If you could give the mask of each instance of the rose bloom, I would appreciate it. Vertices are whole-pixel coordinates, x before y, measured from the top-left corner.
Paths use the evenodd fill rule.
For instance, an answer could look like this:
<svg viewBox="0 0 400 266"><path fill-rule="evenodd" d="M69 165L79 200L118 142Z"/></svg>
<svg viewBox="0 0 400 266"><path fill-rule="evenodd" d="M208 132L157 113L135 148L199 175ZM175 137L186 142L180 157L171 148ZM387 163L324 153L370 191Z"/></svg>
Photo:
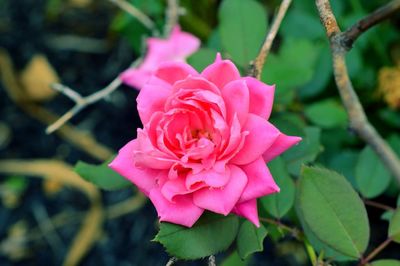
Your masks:
<svg viewBox="0 0 400 266"><path fill-rule="evenodd" d="M186 58L198 50L200 46L200 40L196 37L189 33L181 31L180 26L175 26L172 30L170 36L166 39L152 37L146 40L147 47L147 51L142 63L138 68L131 68L123 72L120 76L120 78L124 84L128 85L140 90L143 86L150 78L161 63L166 62L185 62Z"/></svg>
<svg viewBox="0 0 400 266"><path fill-rule="evenodd" d="M137 98L137 108L144 127L137 130L137 137L122 148L116 158L111 162L110 167L136 185L153 203L158 213L160 220L191 227L199 218L205 210L225 215L232 213L245 217L259 227L256 198L280 191L266 164L271 160L301 140L301 138L283 134L268 121L273 106L274 87L265 84L252 77L242 77L233 63L228 60L222 60L218 54L216 61L199 73L189 65L184 63L163 63L142 89Z"/></svg>

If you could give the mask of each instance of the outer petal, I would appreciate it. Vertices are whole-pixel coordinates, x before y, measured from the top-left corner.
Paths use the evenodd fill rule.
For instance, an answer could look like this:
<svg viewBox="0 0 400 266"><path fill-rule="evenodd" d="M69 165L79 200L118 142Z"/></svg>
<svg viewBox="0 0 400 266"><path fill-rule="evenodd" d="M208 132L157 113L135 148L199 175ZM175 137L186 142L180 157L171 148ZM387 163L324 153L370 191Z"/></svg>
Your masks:
<svg viewBox="0 0 400 266"><path fill-rule="evenodd" d="M192 197L191 195L186 195L178 196L174 198L175 202L173 203L164 198L159 188L155 188L150 191L149 197L156 209L159 217L160 217L160 221L164 221L182 225L188 227L192 227L195 222L199 219L204 210L201 208L193 204Z"/></svg>
<svg viewBox="0 0 400 266"><path fill-rule="evenodd" d="M189 75L196 76L198 75L197 71L189 65L185 63L179 62L163 62L155 72L154 75L159 78L167 82L172 85L177 81L186 79Z"/></svg>
<svg viewBox="0 0 400 266"><path fill-rule="evenodd" d="M263 157L266 163L267 163L294 145L295 145L301 141L301 137L293 136L288 136L282 133L280 133L278 137L270 147L264 152Z"/></svg>
<svg viewBox="0 0 400 266"><path fill-rule="evenodd" d="M271 146L279 135L280 131L266 120L258 116L253 114L249 114L246 123L241 131L248 131L249 135L246 137L245 142L242 148L239 152L235 157L231 159L230 163L241 165L248 164L252 162L258 158Z"/></svg>
<svg viewBox="0 0 400 266"><path fill-rule="evenodd" d="M152 114L158 111L164 111L164 105L166 100L171 93L171 88L164 86L152 85L148 84L143 86L136 100L137 102L137 107L139 114L141 120L143 124L147 124L150 120Z"/></svg>
<svg viewBox="0 0 400 266"><path fill-rule="evenodd" d="M232 212L247 219L252 222L252 223L258 227L260 227L259 219L258 217L257 200L253 199L242 203L239 203L233 208Z"/></svg>
<svg viewBox="0 0 400 266"><path fill-rule="evenodd" d="M249 91L245 81L243 80L236 80L227 84L222 90L222 96L225 102L226 107L227 111L227 120L230 124L232 119L235 113L236 113L241 125L243 125L246 121L249 110Z"/></svg>
<svg viewBox="0 0 400 266"><path fill-rule="evenodd" d="M279 192L279 188L275 182L271 174L262 157L249 164L240 167L244 171L248 178L248 182L243 192L239 202L243 202L277 192Z"/></svg>
<svg viewBox="0 0 400 266"><path fill-rule="evenodd" d="M238 70L234 64L229 60L221 60L217 55L217 58L215 62L204 69L201 75L206 78L210 81L214 83L217 87L221 89L228 83L235 80L240 79L240 74Z"/></svg>
<svg viewBox="0 0 400 266"><path fill-rule="evenodd" d="M144 70L140 69L128 69L121 74L120 78L124 84L128 85L135 88L139 90L143 87L150 78L152 73L152 72Z"/></svg>
<svg viewBox="0 0 400 266"><path fill-rule="evenodd" d="M244 172L238 167L234 165L229 165L231 175L229 181L225 187L213 189L214 188L204 188L193 193L193 200L195 204L201 208L225 215L229 214L237 203L247 183L247 178Z"/></svg>
<svg viewBox="0 0 400 266"><path fill-rule="evenodd" d="M160 171L158 170L147 168L139 168L135 167L134 157L134 152L137 148L137 139L131 141L122 148L120 150L118 154L114 159L108 166L129 180L137 186L145 195L149 194L150 190L156 186L156 177Z"/></svg>
<svg viewBox="0 0 400 266"><path fill-rule="evenodd" d="M252 77L245 77L244 79L246 82L249 89L250 98L249 111L250 112L260 116L268 120L272 110L274 97L275 87L274 85L272 86L266 84Z"/></svg>

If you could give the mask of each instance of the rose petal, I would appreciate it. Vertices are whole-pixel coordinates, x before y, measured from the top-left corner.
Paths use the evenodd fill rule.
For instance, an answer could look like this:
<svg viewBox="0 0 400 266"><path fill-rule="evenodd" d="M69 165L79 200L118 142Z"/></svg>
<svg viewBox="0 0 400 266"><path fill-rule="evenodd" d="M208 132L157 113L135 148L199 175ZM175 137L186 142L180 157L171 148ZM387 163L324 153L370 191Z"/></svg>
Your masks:
<svg viewBox="0 0 400 266"><path fill-rule="evenodd" d="M120 78L124 84L128 85L135 88L139 90L143 87L150 78L152 73L153 72L149 71L138 69L127 69L127 70L122 73L121 72Z"/></svg>
<svg viewBox="0 0 400 266"><path fill-rule="evenodd" d="M212 169L208 170L204 170L199 173L194 174L190 172L187 176L186 181L186 188L191 189L195 188L199 184L205 184L209 187L214 188L219 188L225 186L228 182L231 177L230 169L226 168L225 172L219 173Z"/></svg>
<svg viewBox="0 0 400 266"><path fill-rule="evenodd" d="M165 63L161 63L157 70L155 71L154 75L159 78L167 82L172 85L176 82L182 80L186 79L189 75L196 76L198 75L197 71L192 67L189 65L185 63L179 62L163 62Z"/></svg>
<svg viewBox="0 0 400 266"><path fill-rule="evenodd" d="M300 142L302 138L301 137L293 136L288 136L282 133L280 133L278 137L271 146L267 149L263 155L263 157L266 163L267 163L273 159L281 154L288 149Z"/></svg>
<svg viewBox="0 0 400 266"><path fill-rule="evenodd" d="M246 123L241 131L248 131L249 133L245 140L244 144L242 148L235 157L232 158L230 162L234 164L242 165L250 163L258 158L274 143L275 139L279 136L280 132L279 130L266 120L256 115L249 113Z"/></svg>
<svg viewBox="0 0 400 266"><path fill-rule="evenodd" d="M191 34L186 32L182 32L179 26L177 25L172 29L171 33L170 38L169 40L171 44L173 44L174 57L177 58L185 58L193 53L199 49L200 45L201 44L199 39Z"/></svg>
<svg viewBox="0 0 400 266"><path fill-rule="evenodd" d="M235 80L240 79L240 74L238 70L234 64L229 60L222 60L218 59L218 55L217 58L214 63L205 68L201 74L204 78L208 79L210 82L214 83L217 87L221 89L228 83Z"/></svg>
<svg viewBox="0 0 400 266"><path fill-rule="evenodd" d="M228 215L237 203L247 183L247 178L244 172L238 167L234 165L229 165L230 171L230 176L229 181L224 187L220 188L204 188L193 193L193 201L198 207L209 210L213 212L219 213L224 215Z"/></svg>
<svg viewBox="0 0 400 266"><path fill-rule="evenodd" d="M262 117L268 120L270 116L272 110L274 97L275 85L271 86L264 83L252 77L246 77L242 79L244 79L249 89L250 98L249 111L250 112L257 115Z"/></svg>
<svg viewBox="0 0 400 266"><path fill-rule="evenodd" d="M129 180L137 186L145 195L149 194L150 190L156 186L156 176L161 171L157 170L148 168L139 168L135 167L134 156L134 152L137 148L137 139L131 141L122 148L119 151L118 155L114 159L108 166Z"/></svg>
<svg viewBox="0 0 400 266"><path fill-rule="evenodd" d="M176 196L189 194L206 186L205 184L191 188L187 189L184 178L180 177L181 178L177 178L170 180L166 181L164 185L162 186L161 191L162 195L169 201L173 203L177 201L174 200L177 198Z"/></svg>
<svg viewBox="0 0 400 266"><path fill-rule="evenodd" d="M149 197L156 209L161 221L169 222L182 225L188 227L192 227L195 222L199 219L204 210L193 203L192 199L192 195L187 195L177 196L174 198L175 202L173 203L167 200L162 194L159 188L155 188L150 191Z"/></svg>
<svg viewBox="0 0 400 266"><path fill-rule="evenodd" d="M171 93L171 89L167 87L148 84L146 84L141 90L136 100L137 102L137 107L139 114L141 120L143 124L147 124L150 120L153 113L160 111L164 111L164 105L166 100Z"/></svg>
<svg viewBox="0 0 400 266"><path fill-rule="evenodd" d="M159 150L158 148L154 147L149 138L146 131L141 129L137 129L137 148L134 152L134 157L135 165L141 167L146 167L156 169L169 169L172 165L178 161L177 157L172 157L171 154L167 154Z"/></svg>
<svg viewBox="0 0 400 266"><path fill-rule="evenodd" d="M248 182L240 198L239 202L244 202L253 199L265 196L266 195L274 193L279 192L279 188L275 182L267 166L262 157L249 164L241 166L241 169L244 171L248 178Z"/></svg>
<svg viewBox="0 0 400 266"><path fill-rule="evenodd" d="M253 223L256 227L260 227L259 216L258 218L257 199L253 199L245 202L239 203L233 208L232 212L247 219Z"/></svg>
<svg viewBox="0 0 400 266"><path fill-rule="evenodd" d="M247 86L245 81L241 80L237 80L229 83L223 87L222 92L222 96L225 102L226 107L227 111L227 120L230 124L235 112L242 126L245 123L248 115L249 109L249 90Z"/></svg>

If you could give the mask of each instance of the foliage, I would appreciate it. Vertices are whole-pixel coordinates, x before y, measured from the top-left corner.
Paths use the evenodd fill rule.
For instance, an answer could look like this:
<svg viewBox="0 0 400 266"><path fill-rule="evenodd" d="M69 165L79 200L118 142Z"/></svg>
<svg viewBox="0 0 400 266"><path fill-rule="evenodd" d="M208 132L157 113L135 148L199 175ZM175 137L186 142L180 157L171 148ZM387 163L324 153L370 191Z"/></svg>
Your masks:
<svg viewBox="0 0 400 266"><path fill-rule="evenodd" d="M389 172L376 153L349 130L349 117L339 98L332 75L332 61L326 37L312 2L294 1L285 18L271 52L268 57L260 79L266 83L276 85L275 104L271 120L285 134L302 136L303 142L267 164L281 190L279 193L259 199L259 212L263 222L259 228L248 222L231 215L223 216L207 213L191 228L162 222L158 233L154 240L162 244L170 255L184 259L199 259L231 248L232 254L224 260L223 265L242 265L240 259L250 260L253 252L263 252L265 240L279 246L283 236L292 233L298 241L305 243L310 260L315 260L317 254L321 260L333 260L339 265L365 258L368 245L376 244L370 238L370 232L379 227L375 221L369 221L367 214L377 211L364 205L363 200L370 199L384 200L394 207L400 191ZM196 70L201 71L213 61L217 52L221 52L224 58L230 58L245 75L249 69L249 64L257 55L269 28L269 18L274 16L275 2L248 0L223 0L219 5L216 1L182 2L188 13L181 18L182 27L202 38L202 48L187 59ZM393 87L388 94L388 78L381 78L398 71L400 59L398 33L390 22L373 29L361 37L346 58L350 76L360 97L368 117L395 150L400 154L400 117ZM118 189L126 186L127 182L103 165L94 166L79 162L75 169L83 178L105 189ZM381 4L379 0L367 1L332 1L333 9L339 22L348 27ZM121 13L115 18L111 28L129 41L135 53L141 54L142 38L152 34L137 21L126 14ZM159 31L163 25L163 1L131 1L134 5L156 20ZM388 235L394 242L400 243L400 211L398 206L396 211L381 211L385 219L389 220ZM372 266L400 265L398 261L386 259L373 261ZM283 242L295 240L285 238ZM383 92L386 103L381 99Z"/></svg>

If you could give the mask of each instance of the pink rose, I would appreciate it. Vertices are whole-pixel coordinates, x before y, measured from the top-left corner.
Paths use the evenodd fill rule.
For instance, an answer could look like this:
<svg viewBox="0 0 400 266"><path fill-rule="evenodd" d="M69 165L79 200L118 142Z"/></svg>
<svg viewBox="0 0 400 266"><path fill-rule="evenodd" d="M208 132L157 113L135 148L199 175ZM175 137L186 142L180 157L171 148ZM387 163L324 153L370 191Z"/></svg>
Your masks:
<svg viewBox="0 0 400 266"><path fill-rule="evenodd" d="M185 63L165 63L161 65L138 95L137 106L144 128L137 131L137 137L122 148L110 167L134 183L152 202L157 210L160 220L191 227L205 210L225 215L232 213L245 217L259 227L256 198L280 191L275 183L266 163L300 141L299 137L286 136L267 121L270 115L273 103L274 87L265 84L252 77L241 77L235 65L230 60L222 60L218 54L216 61L205 69L201 74Z"/></svg>
<svg viewBox="0 0 400 266"><path fill-rule="evenodd" d="M123 72L120 76L123 83L136 88L140 90L143 86L150 78L161 63L166 62L185 62L186 58L198 50L200 46L200 40L196 37L186 32L182 32L179 26L174 26L168 39L154 38L147 38L147 52L142 64L137 68L131 68Z"/></svg>

